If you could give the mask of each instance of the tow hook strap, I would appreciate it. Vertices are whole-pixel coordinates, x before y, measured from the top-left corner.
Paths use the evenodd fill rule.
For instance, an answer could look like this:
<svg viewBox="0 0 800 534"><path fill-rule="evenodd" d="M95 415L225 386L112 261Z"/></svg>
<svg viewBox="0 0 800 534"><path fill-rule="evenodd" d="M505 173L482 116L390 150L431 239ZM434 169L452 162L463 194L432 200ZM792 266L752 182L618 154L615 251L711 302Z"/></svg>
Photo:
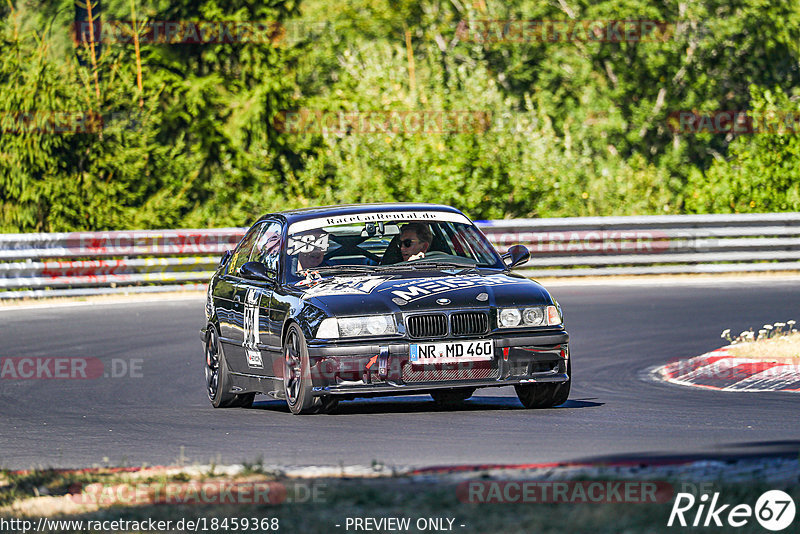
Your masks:
<svg viewBox="0 0 800 534"><path fill-rule="evenodd" d="M363 379L364 383L369 384L371 383L371 376L370 369L376 362L378 358L378 355L375 355L369 360L365 367L365 370L363 375Z"/></svg>
<svg viewBox="0 0 800 534"><path fill-rule="evenodd" d="M388 347L381 347L378 362L378 375L381 380L386 380L388 376L388 358L389 352Z"/></svg>
<svg viewBox="0 0 800 534"><path fill-rule="evenodd" d="M364 378L364 383L371 383L371 377L370 368L377 362L378 364L378 378L381 380L386 380L388 376L388 358L389 352L388 347L381 347L379 354L371 357L365 367Z"/></svg>

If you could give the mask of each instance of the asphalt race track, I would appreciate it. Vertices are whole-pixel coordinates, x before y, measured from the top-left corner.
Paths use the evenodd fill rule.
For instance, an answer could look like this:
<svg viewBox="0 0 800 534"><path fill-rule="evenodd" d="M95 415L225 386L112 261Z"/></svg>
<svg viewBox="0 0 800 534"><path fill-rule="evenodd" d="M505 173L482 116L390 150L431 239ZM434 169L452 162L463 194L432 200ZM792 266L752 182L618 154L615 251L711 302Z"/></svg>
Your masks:
<svg viewBox="0 0 800 534"><path fill-rule="evenodd" d="M123 374L86 380L46 379L0 380L0 468L172 465L179 463L238 463L263 458L264 464L309 465L391 464L424 466L471 463L530 463L578 460L675 459L706 456L797 455L800 444L800 395L789 393L731 393L692 389L644 380L643 370L676 358L693 356L721 346L720 332L727 327L734 332L800 316L800 280L766 280L663 284L659 285L554 286L550 290L563 305L571 338L574 378L570 401L562 407L539 411L522 409L511 387L481 390L459 410L437 410L428 396L401 397L345 402L334 415L292 417L283 402L259 396L253 409L214 410L205 397L202 352L198 331L203 322L203 297L171 302L147 302L1 310L0 357L93 357L103 361L106 374Z"/></svg>

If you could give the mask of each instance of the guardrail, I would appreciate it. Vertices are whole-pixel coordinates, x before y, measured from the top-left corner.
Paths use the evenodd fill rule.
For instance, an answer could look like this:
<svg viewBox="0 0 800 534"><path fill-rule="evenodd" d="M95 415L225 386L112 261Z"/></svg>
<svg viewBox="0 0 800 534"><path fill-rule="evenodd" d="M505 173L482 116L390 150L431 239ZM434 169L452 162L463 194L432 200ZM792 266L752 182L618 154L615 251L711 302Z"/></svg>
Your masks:
<svg viewBox="0 0 800 534"><path fill-rule="evenodd" d="M501 252L516 242L524 244L531 250L531 259L520 272L529 276L585 276L740 272L800 270L800 213L776 213L772 214L745 214L570 218L552 219L522 219L481 222L482 230Z"/></svg>
<svg viewBox="0 0 800 534"><path fill-rule="evenodd" d="M244 233L245 228L222 228L224 229L88 232L37 234L0 234L0 291L0 299L52 296L85 295L108 293L200 289L212 276L223 252L234 247Z"/></svg>
<svg viewBox="0 0 800 534"><path fill-rule="evenodd" d="M707 273L800 270L800 213L760 214L568 218L479 221L478 225L501 252L520 242L531 250L531 260L518 272L533 277L555 276L560 277L684 273ZM46 234L0 234L0 299L127 292L143 292L201 289L213 273L223 252L234 247L243 234L244 228L219 229L94 232Z"/></svg>

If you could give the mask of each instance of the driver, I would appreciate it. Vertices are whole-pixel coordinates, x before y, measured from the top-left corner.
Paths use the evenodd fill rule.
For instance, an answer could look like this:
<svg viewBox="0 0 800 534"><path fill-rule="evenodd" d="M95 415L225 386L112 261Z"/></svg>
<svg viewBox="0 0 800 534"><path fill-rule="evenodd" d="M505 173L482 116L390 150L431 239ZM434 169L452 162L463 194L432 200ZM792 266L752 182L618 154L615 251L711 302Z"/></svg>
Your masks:
<svg viewBox="0 0 800 534"><path fill-rule="evenodd" d="M425 252L427 252L433 239L432 233L429 227L425 223L412 222L402 226L398 241L403 261L407 261L421 259L425 257Z"/></svg>
<svg viewBox="0 0 800 534"><path fill-rule="evenodd" d="M314 231L303 234L290 236L286 252L290 255L296 255L297 263L297 267L295 272L299 272L320 266L324 261L324 255L328 248L328 240L329 234L323 231Z"/></svg>
<svg viewBox="0 0 800 534"><path fill-rule="evenodd" d="M310 269L318 266L322 264L324 257L324 253L321 248L316 248L308 252L302 252L298 254L298 271Z"/></svg>

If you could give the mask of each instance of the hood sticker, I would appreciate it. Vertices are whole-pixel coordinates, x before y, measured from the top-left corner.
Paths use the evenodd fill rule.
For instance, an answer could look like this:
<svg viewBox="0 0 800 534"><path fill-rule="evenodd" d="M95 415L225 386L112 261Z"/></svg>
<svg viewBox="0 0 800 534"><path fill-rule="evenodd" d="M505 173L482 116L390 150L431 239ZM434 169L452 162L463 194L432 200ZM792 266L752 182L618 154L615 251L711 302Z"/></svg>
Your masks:
<svg viewBox="0 0 800 534"><path fill-rule="evenodd" d="M415 280L399 285L399 290L397 285L378 291L390 290L394 296L409 302L451 291L475 287L480 288L487 286L498 286L511 285L528 282L528 279L517 279L509 278L503 275L492 275L484 277L480 276L451 277L428 280Z"/></svg>
<svg viewBox="0 0 800 534"><path fill-rule="evenodd" d="M302 297L304 299L322 296L345 295L368 294L390 277L368 276L345 277L336 277L314 280L316 283L307 289ZM304 285L305 280L295 284L297 286Z"/></svg>

